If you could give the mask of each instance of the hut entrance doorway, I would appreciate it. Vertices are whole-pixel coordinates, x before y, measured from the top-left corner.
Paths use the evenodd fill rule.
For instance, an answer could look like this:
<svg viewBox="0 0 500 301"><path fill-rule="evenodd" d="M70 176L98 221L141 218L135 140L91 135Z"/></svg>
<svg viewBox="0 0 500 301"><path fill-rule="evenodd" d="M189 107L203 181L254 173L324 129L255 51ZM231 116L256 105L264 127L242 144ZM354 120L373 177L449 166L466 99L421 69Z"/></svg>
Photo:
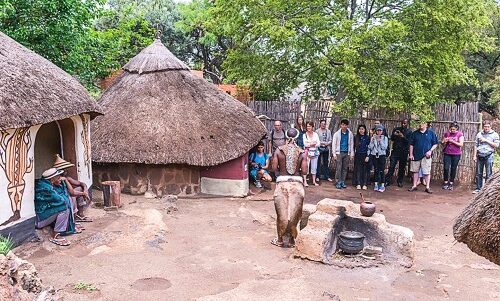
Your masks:
<svg viewBox="0 0 500 301"><path fill-rule="evenodd" d="M54 162L54 154L60 154L62 158L72 163L76 163L75 129L74 122L70 119L63 119L65 120L55 121L42 125L38 131L36 136L34 153L35 152L34 160L35 168L35 178L39 178L45 170L51 168ZM74 178L77 178L77 171L75 166L67 170L69 175Z"/></svg>

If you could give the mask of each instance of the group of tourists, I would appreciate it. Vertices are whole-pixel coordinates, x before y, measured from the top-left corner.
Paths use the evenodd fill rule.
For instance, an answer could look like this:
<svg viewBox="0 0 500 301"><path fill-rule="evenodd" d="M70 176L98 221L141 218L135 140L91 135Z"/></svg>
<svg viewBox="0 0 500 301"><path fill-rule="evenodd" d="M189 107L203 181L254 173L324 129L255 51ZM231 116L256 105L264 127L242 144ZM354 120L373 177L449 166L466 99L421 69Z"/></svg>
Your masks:
<svg viewBox="0 0 500 301"><path fill-rule="evenodd" d="M402 187L408 165L412 174L412 186L407 190L415 192L422 183L427 193L433 193L430 186L431 178L432 155L440 141L443 148L443 190L453 190L458 167L464 144L464 136L456 122L451 123L448 130L439 141L429 122L420 122L418 129L411 131L407 118L402 120L400 126L394 128L390 135L380 120L375 121L375 126L369 130L363 123L357 127L356 132L352 132L347 119L341 120L339 129L333 133L326 127L326 120L320 120L318 129L312 121L306 122L302 115L298 117L293 127L298 130L297 145L304 150L303 155L307 160L307 172L303 173L303 186L309 186L307 179L309 175L313 185L318 186L321 181L335 182L336 189L347 189L346 178L350 161L354 163L352 183L359 190L367 190L372 181L374 191L384 192L387 186L392 185L395 171L397 166L396 185ZM271 171L270 161L277 148L284 145L287 141L285 132L280 121L274 121L274 128L267 136L267 153L263 141L260 142L255 153L251 153L249 159L251 179L258 188L262 187L261 181L270 181L279 175L279 171ZM483 182L491 176L495 149L500 145L499 135L492 129L490 121L483 121L483 130L476 135L473 158L477 169L475 194L482 188ZM336 166L334 180L330 176L330 163L333 159ZM385 173L386 159L389 159L389 167Z"/></svg>
<svg viewBox="0 0 500 301"><path fill-rule="evenodd" d="M40 229L49 226L53 226L53 231L50 240L54 244L62 246L68 246L71 244L64 236L81 233L85 229L81 223L84 222L92 222L90 218L84 215L84 211L88 204L90 199L87 185L67 175L67 169L75 166L74 165L56 155L56 159L52 167L42 173L41 178L35 181L35 199L36 227Z"/></svg>

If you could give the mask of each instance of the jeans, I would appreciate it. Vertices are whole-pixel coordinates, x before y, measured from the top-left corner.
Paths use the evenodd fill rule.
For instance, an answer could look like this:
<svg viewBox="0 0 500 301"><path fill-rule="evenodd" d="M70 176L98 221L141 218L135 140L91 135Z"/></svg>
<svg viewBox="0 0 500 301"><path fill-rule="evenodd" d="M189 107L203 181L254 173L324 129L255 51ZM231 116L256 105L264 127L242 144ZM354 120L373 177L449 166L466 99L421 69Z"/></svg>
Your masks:
<svg viewBox="0 0 500 301"><path fill-rule="evenodd" d="M483 174L485 168L486 170L486 176L484 177L485 181L489 178L491 178L494 159L493 153L487 157L477 157L477 167L476 182L476 186L479 191L482 187L483 185Z"/></svg>
<svg viewBox="0 0 500 301"><path fill-rule="evenodd" d="M368 163L364 161L367 156L367 154L355 154L354 163L354 170L353 185L357 185L366 186L367 184L367 171Z"/></svg>
<svg viewBox="0 0 500 301"><path fill-rule="evenodd" d="M453 183L455 179L459 162L461 157L461 155L454 155L444 154L444 182L449 182Z"/></svg>
<svg viewBox="0 0 500 301"><path fill-rule="evenodd" d="M347 152L342 152L339 154L337 154L336 167L336 172L335 179L337 183L340 182L345 182L345 181L347 174L348 167L349 161L349 156Z"/></svg>
<svg viewBox="0 0 500 301"><path fill-rule="evenodd" d="M389 168L385 178L385 182L387 183L391 183L392 182L392 178L394 174L396 165L397 165L399 161L398 171L397 178L397 183L401 183L403 182L406 171L408 155L407 153L402 153L404 154L391 154Z"/></svg>
<svg viewBox="0 0 500 301"><path fill-rule="evenodd" d="M384 173L386 160L386 156L382 155L378 156L378 158L374 155L370 155L371 159L375 168L375 182L382 184L384 183Z"/></svg>
<svg viewBox="0 0 500 301"><path fill-rule="evenodd" d="M317 169L319 173L320 178L326 179L330 178L329 163L330 152L328 151L324 152L320 152L318 162Z"/></svg>

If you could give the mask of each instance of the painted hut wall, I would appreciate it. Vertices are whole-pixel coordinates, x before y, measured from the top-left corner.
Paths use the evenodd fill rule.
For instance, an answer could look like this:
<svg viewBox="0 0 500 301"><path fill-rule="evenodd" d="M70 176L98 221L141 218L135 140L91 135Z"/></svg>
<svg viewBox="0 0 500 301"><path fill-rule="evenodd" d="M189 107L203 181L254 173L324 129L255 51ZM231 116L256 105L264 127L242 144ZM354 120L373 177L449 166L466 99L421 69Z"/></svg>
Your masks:
<svg viewBox="0 0 500 301"><path fill-rule="evenodd" d="M75 125L76 153L76 157L77 161L75 164L77 168L78 177L79 181L86 183L89 188L92 184L92 170L91 153L90 124L89 126L90 118L90 114L80 114L82 115L71 117Z"/></svg>
<svg viewBox="0 0 500 301"><path fill-rule="evenodd" d="M201 179L201 192L204 193L216 195L243 197L247 195L249 190L248 171L248 155L246 154L242 156L216 166L204 168L200 171Z"/></svg>
<svg viewBox="0 0 500 301"><path fill-rule="evenodd" d="M47 137L37 137L42 126L41 124L27 128L0 130L0 235L10 235L16 243L21 243L24 239L29 238L29 232L33 233L35 216L34 201L34 182L44 170L42 168L51 167L54 159L52 149L55 144L51 141L46 141ZM71 119L67 119L59 123L64 126L68 122L73 122L74 126L61 129L66 137L63 141L66 145L62 148L66 151L65 158L75 163L78 168L78 179L90 186L92 184L91 169L86 167L85 160L85 139L87 139L88 151L90 151L89 129L87 125L85 137L83 124L80 116L76 116ZM45 149L45 153L37 159L45 161L41 165L35 159L35 154L38 146L41 150ZM85 113L87 122L90 116ZM73 136L70 132L64 130L73 130ZM19 213L17 219L15 211ZM45 144L50 145L45 148ZM90 153L88 157L90 163ZM57 143L61 143L59 139ZM70 153L72 149L74 153Z"/></svg>
<svg viewBox="0 0 500 301"><path fill-rule="evenodd" d="M101 182L111 180L116 181L120 181L122 192L134 195L144 194L148 189L148 184L152 193L161 196L172 194L191 195L199 192L200 179L200 175L198 167L174 164L164 165L125 163L97 163L93 162L93 181L95 185L101 185Z"/></svg>
<svg viewBox="0 0 500 301"><path fill-rule="evenodd" d="M8 129L0 132L0 225L0 229L31 218L35 216L34 205L34 182L35 178L34 169L34 143L39 125L28 128ZM3 224L16 214L17 210L19 214L19 218L13 221L8 224Z"/></svg>

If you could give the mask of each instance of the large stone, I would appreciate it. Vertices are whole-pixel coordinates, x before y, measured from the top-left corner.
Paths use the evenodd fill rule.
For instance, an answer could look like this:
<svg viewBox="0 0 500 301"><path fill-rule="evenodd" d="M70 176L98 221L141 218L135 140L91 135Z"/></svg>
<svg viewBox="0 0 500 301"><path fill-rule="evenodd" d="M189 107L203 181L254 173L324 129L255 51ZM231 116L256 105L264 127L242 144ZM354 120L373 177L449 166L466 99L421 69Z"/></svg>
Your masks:
<svg viewBox="0 0 500 301"><path fill-rule="evenodd" d="M330 199L324 199L318 203L314 212L310 214L306 223L307 225L299 234L296 245L295 256L325 263L332 263L332 257L338 251L337 242L337 237L340 232L348 230L360 232L365 235L365 246L382 247L382 254L385 262L395 262L407 267L412 266L414 255L414 248L413 233L410 229L400 226L387 223L384 215L376 213L371 217L362 216L360 213L359 205L349 201ZM307 207L304 211L313 212L312 208ZM308 214L303 211L303 216Z"/></svg>

